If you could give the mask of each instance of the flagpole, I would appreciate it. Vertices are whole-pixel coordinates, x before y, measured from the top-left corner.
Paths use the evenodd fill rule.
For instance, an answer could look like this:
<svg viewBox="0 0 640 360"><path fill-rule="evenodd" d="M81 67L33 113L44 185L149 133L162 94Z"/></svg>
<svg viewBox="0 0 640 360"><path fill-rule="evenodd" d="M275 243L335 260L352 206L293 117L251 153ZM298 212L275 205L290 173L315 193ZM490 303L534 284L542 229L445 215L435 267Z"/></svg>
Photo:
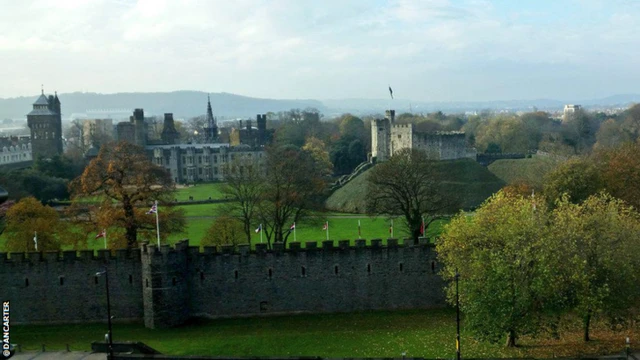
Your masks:
<svg viewBox="0 0 640 360"><path fill-rule="evenodd" d="M326 240L329 240L329 228L328 221L326 221Z"/></svg>
<svg viewBox="0 0 640 360"><path fill-rule="evenodd" d="M361 227L360 218L358 221L358 238L361 239Z"/></svg>
<svg viewBox="0 0 640 360"><path fill-rule="evenodd" d="M393 225L393 219L391 219L391 238L393 238L393 230L394 232Z"/></svg>
<svg viewBox="0 0 640 360"><path fill-rule="evenodd" d="M293 224L294 230L293 228L294 232L294 242L297 241L296 238L296 232L295 221Z"/></svg>
<svg viewBox="0 0 640 360"><path fill-rule="evenodd" d="M158 212L157 199L155 202L156 210L155 214L156 218L157 237L158 249L160 246L160 240L159 227L159 223Z"/></svg>
<svg viewBox="0 0 640 360"><path fill-rule="evenodd" d="M33 238L35 246L35 251L38 251L37 236L37 231L34 231L34 238Z"/></svg>
<svg viewBox="0 0 640 360"><path fill-rule="evenodd" d="M106 229L103 229L104 237L104 248L107 249L107 236Z"/></svg>
<svg viewBox="0 0 640 360"><path fill-rule="evenodd" d="M260 241L262 244L263 240L263 231L262 224L260 224Z"/></svg>

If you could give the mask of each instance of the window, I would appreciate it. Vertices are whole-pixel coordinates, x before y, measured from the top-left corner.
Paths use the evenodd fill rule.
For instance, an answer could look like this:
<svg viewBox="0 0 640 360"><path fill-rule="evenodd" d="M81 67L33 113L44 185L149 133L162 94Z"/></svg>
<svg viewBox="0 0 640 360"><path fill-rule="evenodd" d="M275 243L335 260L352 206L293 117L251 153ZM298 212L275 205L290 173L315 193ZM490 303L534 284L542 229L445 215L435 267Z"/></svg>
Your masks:
<svg viewBox="0 0 640 360"><path fill-rule="evenodd" d="M339 273L339 269L338 265L335 265L334 267L334 271L335 275L338 275Z"/></svg>
<svg viewBox="0 0 640 360"><path fill-rule="evenodd" d="M59 279L59 283L61 286L64 285L64 276L60 276Z"/></svg>
<svg viewBox="0 0 640 360"><path fill-rule="evenodd" d="M94 276L94 284L98 285L97 284L99 283L98 276Z"/></svg>
<svg viewBox="0 0 640 360"><path fill-rule="evenodd" d="M367 271L370 275L371 271L371 265L369 264L367 264Z"/></svg>
<svg viewBox="0 0 640 360"><path fill-rule="evenodd" d="M269 268L268 271L268 276L270 280L272 277L272 275L273 273L271 268Z"/></svg>
<svg viewBox="0 0 640 360"><path fill-rule="evenodd" d="M399 263L399 271L402 272L403 272L403 263L401 263L403 262Z"/></svg>
<svg viewBox="0 0 640 360"><path fill-rule="evenodd" d="M175 277L173 277L172 280L172 286L176 286L177 281Z"/></svg>
<svg viewBox="0 0 640 360"><path fill-rule="evenodd" d="M27 278L25 278L25 287L28 287L29 285L29 279Z"/></svg>
<svg viewBox="0 0 640 360"><path fill-rule="evenodd" d="M301 268L301 275L302 277L306 277L306 269L303 265Z"/></svg>
<svg viewBox="0 0 640 360"><path fill-rule="evenodd" d="M132 284L133 283L133 279L132 275L129 275L128 279L129 277L129 284Z"/></svg>
<svg viewBox="0 0 640 360"><path fill-rule="evenodd" d="M234 273L234 279L237 280L238 278L238 270L235 270Z"/></svg>

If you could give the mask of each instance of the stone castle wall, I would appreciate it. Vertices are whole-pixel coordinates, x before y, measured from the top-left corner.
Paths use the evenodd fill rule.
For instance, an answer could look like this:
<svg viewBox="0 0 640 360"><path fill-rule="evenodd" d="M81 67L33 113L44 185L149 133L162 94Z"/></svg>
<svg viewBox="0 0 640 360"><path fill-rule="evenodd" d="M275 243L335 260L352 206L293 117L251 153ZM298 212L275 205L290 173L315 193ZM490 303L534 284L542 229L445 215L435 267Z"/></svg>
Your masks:
<svg viewBox="0 0 640 360"><path fill-rule="evenodd" d="M287 250L279 246L267 251L265 244L256 244L254 251L249 251L249 246L224 247L219 251L207 246L202 253L198 247L190 247L186 241L178 243L174 248L143 245L142 249L134 251L118 250L115 257L107 251L99 251L96 257L91 251L54 253L39 253L0 255L0 300L11 301L12 321L18 323L88 322L106 320L106 297L104 279L95 275L106 266L109 271L112 313L117 320L144 320L147 327L155 328L179 325L191 317L227 317L278 314L340 312L380 309L406 309L445 306L443 282L439 275L433 247L425 243L416 246L400 244L394 239L389 239L386 247L377 239L367 246L365 240L355 240L355 246L349 246L349 241L324 241L319 249L316 243L307 243L303 249L300 243L292 242Z"/></svg>

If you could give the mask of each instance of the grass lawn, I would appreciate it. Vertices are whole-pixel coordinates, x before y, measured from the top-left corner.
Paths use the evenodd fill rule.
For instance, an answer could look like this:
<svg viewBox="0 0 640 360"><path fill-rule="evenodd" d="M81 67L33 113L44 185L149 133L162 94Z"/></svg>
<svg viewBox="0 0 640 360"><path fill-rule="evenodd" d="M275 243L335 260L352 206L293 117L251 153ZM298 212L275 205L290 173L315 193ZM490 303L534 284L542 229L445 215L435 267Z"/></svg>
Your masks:
<svg viewBox="0 0 640 360"><path fill-rule="evenodd" d="M358 238L358 220L360 220L361 228L361 237L368 240L378 238L386 239L390 236L389 231L390 223L382 218L371 218L364 216L334 217L337 215L328 215L328 217L308 219L303 222L296 224L296 240L301 242L326 240L326 232L322 230L325 219L329 221L329 237L334 241L347 239L352 241ZM199 245L201 240L214 219L210 218L187 218L187 232L180 234L171 234L168 242L172 244L182 239L188 238L190 245ZM427 232L428 237L432 238L440 234L444 225L449 220L439 220L430 225ZM395 219L394 224L394 238L406 238L405 227L402 223L401 219ZM260 234L253 232L252 237L252 244L260 243ZM293 241L293 232L289 236L288 241ZM263 234L263 242L267 241ZM186 208L198 205L191 205ZM258 224L253 227L257 228Z"/></svg>
<svg viewBox="0 0 640 360"><path fill-rule="evenodd" d="M155 330L146 329L142 324L115 324L113 331L115 341L141 341L165 354L180 355L237 356L311 356L334 357L400 357L404 351L408 357L443 358L453 358L455 354L455 312L451 309L434 309L436 310L388 311L341 314L304 315L199 321L178 328ZM514 349L506 349L501 344L491 344L474 340L465 329L462 323L461 349L464 357L540 357L569 356L618 352L623 350L625 333L606 332L594 329L593 334L595 341L585 345L580 338L580 331L564 332L562 339L553 341L544 338L536 341L526 337L519 339L521 346ZM63 350L68 343L72 350L89 350L91 341L103 341L107 324L70 324L66 325L12 326L12 342L22 345L23 350L39 350L44 343L48 350Z"/></svg>
<svg viewBox="0 0 640 360"><path fill-rule="evenodd" d="M206 184L191 185L187 187L181 187L177 189L176 194L176 198L180 201L188 201L190 196L192 196L194 201L205 200L209 199L210 196L212 200L213 199L224 199L224 195L220 191L220 190L224 183L204 183Z"/></svg>

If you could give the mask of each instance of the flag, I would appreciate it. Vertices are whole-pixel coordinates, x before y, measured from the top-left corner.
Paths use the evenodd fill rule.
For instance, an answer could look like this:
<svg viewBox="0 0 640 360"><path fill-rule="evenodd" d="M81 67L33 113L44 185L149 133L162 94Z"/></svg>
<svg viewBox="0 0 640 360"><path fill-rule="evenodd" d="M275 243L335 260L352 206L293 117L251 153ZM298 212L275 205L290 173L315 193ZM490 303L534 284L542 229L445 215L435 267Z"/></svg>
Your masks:
<svg viewBox="0 0 640 360"><path fill-rule="evenodd" d="M34 236L33 239L35 247L36 252L38 247L37 238L37 232L34 232Z"/></svg>
<svg viewBox="0 0 640 360"><path fill-rule="evenodd" d="M323 230L327 230L328 228L328 221L324 223L322 231Z"/></svg>
<svg viewBox="0 0 640 360"><path fill-rule="evenodd" d="M145 214L157 214L157 202L155 202L148 212Z"/></svg>
<svg viewBox="0 0 640 360"><path fill-rule="evenodd" d="M291 231L295 230L295 223L293 223L290 227L289 231Z"/></svg>
<svg viewBox="0 0 640 360"><path fill-rule="evenodd" d="M389 227L389 233L392 234L393 232L393 224L391 223Z"/></svg>
<svg viewBox="0 0 640 360"><path fill-rule="evenodd" d="M106 233L106 229L103 229L101 233L100 231L99 235L98 233L95 238L97 239L100 238L105 237Z"/></svg>
<svg viewBox="0 0 640 360"><path fill-rule="evenodd" d="M389 85L389 91L391 98L392 100L393 98L393 91L391 87Z"/></svg>
<svg viewBox="0 0 640 360"><path fill-rule="evenodd" d="M255 229L255 233L260 233L262 229L262 224L261 224Z"/></svg>
<svg viewBox="0 0 640 360"><path fill-rule="evenodd" d="M360 238L361 234L361 224L359 219L358 221L358 235Z"/></svg>

